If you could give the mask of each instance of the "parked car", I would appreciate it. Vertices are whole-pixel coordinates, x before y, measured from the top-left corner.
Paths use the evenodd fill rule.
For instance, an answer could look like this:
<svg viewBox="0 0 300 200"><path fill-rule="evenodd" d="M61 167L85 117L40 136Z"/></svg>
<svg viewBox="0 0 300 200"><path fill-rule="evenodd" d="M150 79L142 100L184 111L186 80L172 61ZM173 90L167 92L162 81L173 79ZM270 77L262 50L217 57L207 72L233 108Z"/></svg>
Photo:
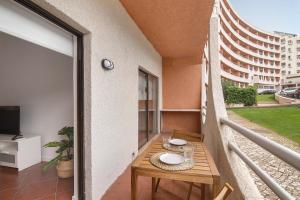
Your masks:
<svg viewBox="0 0 300 200"><path fill-rule="evenodd" d="M287 88L283 89L280 93L281 95L290 97L294 97L294 94L297 89L298 88L293 88L295 87L291 88Z"/></svg>
<svg viewBox="0 0 300 200"><path fill-rule="evenodd" d="M300 99L300 88L296 89L295 94L294 92L294 97L298 99Z"/></svg>
<svg viewBox="0 0 300 200"><path fill-rule="evenodd" d="M276 92L276 90L274 89L257 89L257 94L261 95L262 94L275 94Z"/></svg>

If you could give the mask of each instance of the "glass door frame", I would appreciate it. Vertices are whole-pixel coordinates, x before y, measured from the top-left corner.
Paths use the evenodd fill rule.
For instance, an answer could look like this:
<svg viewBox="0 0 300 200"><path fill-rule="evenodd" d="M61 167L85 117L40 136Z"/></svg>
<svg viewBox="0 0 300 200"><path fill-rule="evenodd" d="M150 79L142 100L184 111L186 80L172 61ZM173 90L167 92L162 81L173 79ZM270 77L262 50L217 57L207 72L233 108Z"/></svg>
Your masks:
<svg viewBox="0 0 300 200"><path fill-rule="evenodd" d="M156 109L155 116L156 124L155 131L157 135L159 131L159 110L159 78L153 74L139 66L138 73L141 73L145 74L146 78L146 92L147 90L146 101L146 138L147 138L146 142L142 144L138 144L138 149L141 149L144 145L148 143L151 138L149 138L150 133L149 130L149 93L149 75L155 78L156 80L156 103L157 101L155 108ZM138 129L138 133L139 135L139 131Z"/></svg>

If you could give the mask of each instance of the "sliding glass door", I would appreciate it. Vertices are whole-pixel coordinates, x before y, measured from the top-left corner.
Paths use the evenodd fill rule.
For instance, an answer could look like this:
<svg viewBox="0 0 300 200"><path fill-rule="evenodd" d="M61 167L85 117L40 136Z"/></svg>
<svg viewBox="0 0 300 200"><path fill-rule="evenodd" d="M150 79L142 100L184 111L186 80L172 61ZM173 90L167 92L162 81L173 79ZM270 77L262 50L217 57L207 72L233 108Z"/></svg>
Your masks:
<svg viewBox="0 0 300 200"><path fill-rule="evenodd" d="M139 131L138 136L138 142L139 148L141 147L149 141L158 131L158 81L156 77L141 70L139 70L139 100L138 127L139 125L138 130Z"/></svg>

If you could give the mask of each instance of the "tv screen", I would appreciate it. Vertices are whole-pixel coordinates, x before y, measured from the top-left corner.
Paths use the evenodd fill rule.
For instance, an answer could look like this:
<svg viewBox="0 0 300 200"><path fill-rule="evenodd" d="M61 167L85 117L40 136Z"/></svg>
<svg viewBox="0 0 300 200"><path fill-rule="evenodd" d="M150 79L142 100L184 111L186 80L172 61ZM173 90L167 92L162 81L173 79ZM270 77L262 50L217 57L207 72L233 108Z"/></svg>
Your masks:
<svg viewBox="0 0 300 200"><path fill-rule="evenodd" d="M0 134L19 135L20 133L20 107L18 106L0 106Z"/></svg>

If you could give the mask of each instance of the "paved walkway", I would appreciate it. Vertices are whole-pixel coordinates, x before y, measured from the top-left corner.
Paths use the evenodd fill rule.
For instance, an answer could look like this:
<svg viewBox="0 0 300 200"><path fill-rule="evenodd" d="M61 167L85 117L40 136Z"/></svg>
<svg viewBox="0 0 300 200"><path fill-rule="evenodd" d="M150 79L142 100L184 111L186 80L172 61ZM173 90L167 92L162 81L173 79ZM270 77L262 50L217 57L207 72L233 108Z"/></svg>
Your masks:
<svg viewBox="0 0 300 200"><path fill-rule="evenodd" d="M293 196L298 200L300 200L300 172L295 169L260 147L238 133L234 132L235 139L237 143L241 150L245 153L257 164L263 169L271 176ZM228 111L229 118L243 126L248 128L272 140L290 148L295 151L300 153L300 146L294 142L258 125L247 120L239 116L231 111ZM255 174L251 169L250 172L259 190L265 199L271 200L275 200L279 199Z"/></svg>

